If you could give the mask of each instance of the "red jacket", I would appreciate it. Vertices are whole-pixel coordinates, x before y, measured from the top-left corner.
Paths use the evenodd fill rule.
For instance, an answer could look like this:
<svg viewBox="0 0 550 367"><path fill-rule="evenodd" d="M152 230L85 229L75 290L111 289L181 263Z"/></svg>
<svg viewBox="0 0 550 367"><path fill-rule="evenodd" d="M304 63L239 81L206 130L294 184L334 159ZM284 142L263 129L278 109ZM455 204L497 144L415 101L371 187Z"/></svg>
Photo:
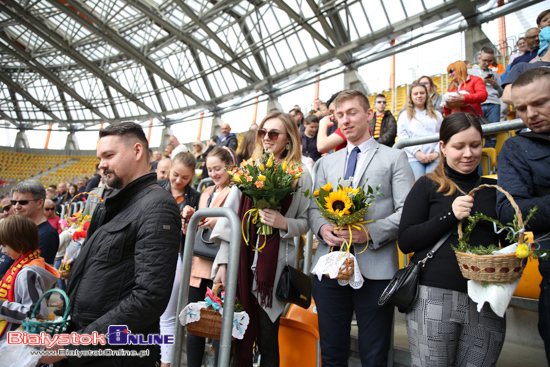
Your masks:
<svg viewBox="0 0 550 367"><path fill-rule="evenodd" d="M470 107L466 106L469 104L477 111L480 116L484 116L481 107L481 103L487 99L488 95L485 85L484 81L480 77L469 75L465 84L460 85L459 91L465 90L470 94L464 94L465 100L462 102L464 106L460 107L460 112L473 113ZM445 116L451 115L452 110L445 106L444 111ZM456 92L456 88L454 85L447 92Z"/></svg>

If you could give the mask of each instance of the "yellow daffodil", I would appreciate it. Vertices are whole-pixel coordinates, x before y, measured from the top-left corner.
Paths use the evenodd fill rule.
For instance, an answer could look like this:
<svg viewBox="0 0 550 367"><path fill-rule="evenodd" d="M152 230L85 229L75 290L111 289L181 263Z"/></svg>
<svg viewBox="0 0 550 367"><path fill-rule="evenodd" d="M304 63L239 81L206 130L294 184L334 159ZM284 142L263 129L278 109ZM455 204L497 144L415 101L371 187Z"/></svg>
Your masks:
<svg viewBox="0 0 550 367"><path fill-rule="evenodd" d="M347 215L351 214L349 209L352 207L352 203L349 197L342 191L337 191L335 192L331 192L326 199L326 203L325 206L328 212L336 214L340 216Z"/></svg>
<svg viewBox="0 0 550 367"><path fill-rule="evenodd" d="M258 176L258 180L262 181L266 181L266 176L260 175Z"/></svg>
<svg viewBox="0 0 550 367"><path fill-rule="evenodd" d="M282 170L285 171L286 171L287 167L287 161L284 161L282 166Z"/></svg>
<svg viewBox="0 0 550 367"><path fill-rule="evenodd" d="M272 154L269 158L269 159L266 165L267 165L267 167L271 168L273 165L273 157Z"/></svg>
<svg viewBox="0 0 550 367"><path fill-rule="evenodd" d="M332 185L330 182L328 183L322 187L321 188L322 190L327 191L327 192L332 190Z"/></svg>
<svg viewBox="0 0 550 367"><path fill-rule="evenodd" d="M524 243L520 244L519 244L516 250L516 256L519 258L525 258L529 256L530 252L528 246Z"/></svg>

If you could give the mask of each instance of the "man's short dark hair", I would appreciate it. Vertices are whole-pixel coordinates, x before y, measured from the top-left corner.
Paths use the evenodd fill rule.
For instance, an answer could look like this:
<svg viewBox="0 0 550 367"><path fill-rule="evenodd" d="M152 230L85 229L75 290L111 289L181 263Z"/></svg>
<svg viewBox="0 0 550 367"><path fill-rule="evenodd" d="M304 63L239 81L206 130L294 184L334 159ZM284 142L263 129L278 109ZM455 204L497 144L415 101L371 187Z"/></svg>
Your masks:
<svg viewBox="0 0 550 367"><path fill-rule="evenodd" d="M378 98L382 98L387 99L385 95L380 93L375 96L375 100Z"/></svg>
<svg viewBox="0 0 550 367"><path fill-rule="evenodd" d="M149 150L147 139L144 132L142 127L136 123L127 121L116 124L110 125L108 127L104 128L99 131L99 137L102 138L110 135L127 136L131 136L138 139L142 144L147 152Z"/></svg>
<svg viewBox="0 0 550 367"><path fill-rule="evenodd" d="M39 181L31 179L29 179L21 182L11 189L12 196L14 192L25 193L31 193L34 200L38 200L42 199L45 200L46 196L45 191L46 191L43 185Z"/></svg>
<svg viewBox="0 0 550 367"><path fill-rule="evenodd" d="M292 112L301 114L303 117L303 112L301 110L294 108L293 109L289 111L289 114L293 113Z"/></svg>
<svg viewBox="0 0 550 367"><path fill-rule="evenodd" d="M304 123L306 125L308 125L312 123L319 123L319 118L314 114L310 114L305 118Z"/></svg>
<svg viewBox="0 0 550 367"><path fill-rule="evenodd" d="M537 26L541 27L540 26L540 24L542 20L546 15L550 13L550 9L549 9L542 12L538 15L536 20Z"/></svg>
<svg viewBox="0 0 550 367"><path fill-rule="evenodd" d="M338 95L342 91L334 93L327 101L326 104L327 108L332 104Z"/></svg>
<svg viewBox="0 0 550 367"><path fill-rule="evenodd" d="M219 139L220 138L216 135L212 135L211 138L215 144L216 143L217 143Z"/></svg>
<svg viewBox="0 0 550 367"><path fill-rule="evenodd" d="M481 48L481 52L483 53L490 54L494 55L495 52L493 48L485 46Z"/></svg>
<svg viewBox="0 0 550 367"><path fill-rule="evenodd" d="M533 68L526 71L519 75L515 81L512 85L512 89L515 87L522 87L530 84L536 81L545 77L550 79L550 68L546 67L539 67L537 68Z"/></svg>

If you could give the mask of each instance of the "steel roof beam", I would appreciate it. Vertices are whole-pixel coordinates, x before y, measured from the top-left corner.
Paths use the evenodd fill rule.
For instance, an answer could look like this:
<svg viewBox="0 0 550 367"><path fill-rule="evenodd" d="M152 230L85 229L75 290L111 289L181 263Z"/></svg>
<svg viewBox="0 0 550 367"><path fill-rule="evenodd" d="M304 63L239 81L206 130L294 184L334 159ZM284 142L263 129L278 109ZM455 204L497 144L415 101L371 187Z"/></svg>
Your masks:
<svg viewBox="0 0 550 367"><path fill-rule="evenodd" d="M21 113L21 109L18 102L16 93L13 89L9 88L9 91L12 103L14 107L14 110L17 116L17 118L19 121L23 121L23 117Z"/></svg>
<svg viewBox="0 0 550 367"><path fill-rule="evenodd" d="M158 88L158 86L154 77L154 74L147 70L147 73L154 92L160 107L164 114L167 110L162 97Z"/></svg>
<svg viewBox="0 0 550 367"><path fill-rule="evenodd" d="M119 92L119 93L145 111L152 117L156 117L162 120L162 116L151 109L123 87L115 80L77 51L69 46L63 38L58 34L50 29L38 19L31 14L26 12L18 3L12 0L2 0L15 10L14 12L0 2L0 9L31 31L43 39L46 39L54 47L64 54L72 58L74 61Z"/></svg>
<svg viewBox="0 0 550 367"><path fill-rule="evenodd" d="M12 89L38 108L42 112L52 118L53 122L57 122L61 124L61 119L57 116L47 107L43 105L25 90L22 88L7 75L4 72L0 71L0 81L4 82L10 89ZM69 128L65 123L64 127Z"/></svg>
<svg viewBox="0 0 550 367"><path fill-rule="evenodd" d="M26 64L30 68L47 79L53 84L57 86L60 90L68 94L86 108L104 120L108 120L108 118L99 111L88 101L81 97L78 93L68 86L54 74L36 60L33 60L29 54L21 49L8 37L4 33L0 33L0 37L11 44L11 46L16 50L13 50L1 43L0 42L0 47L4 50L8 52L13 56L18 58L22 62Z"/></svg>
<svg viewBox="0 0 550 367"><path fill-rule="evenodd" d="M80 3L73 0L64 0L65 5L58 0L47 0L50 4L54 5L57 9L61 10L70 17L93 33L101 38L109 44L130 57L145 68L156 74L172 86L191 98L199 105L205 102L194 93L171 76L165 71L144 55L126 40L118 34L118 32L103 24L101 20L96 18L96 16L85 8ZM68 7L69 4L74 10ZM84 15L87 19L84 18L80 15Z"/></svg>
<svg viewBox="0 0 550 367"><path fill-rule="evenodd" d="M192 19L192 21L211 37L212 40L223 50L231 57L232 61L237 63L249 76L253 82L259 80L258 76L235 54L231 48L218 37L215 32L210 29L207 24L201 21L191 8L185 4L182 0L173 0L181 9L186 15Z"/></svg>
<svg viewBox="0 0 550 367"><path fill-rule="evenodd" d="M199 71L200 76L207 90L207 92L211 100L215 99L216 95L208 78L204 71L204 69L201 61L198 55L196 50L192 47L189 47L189 50L192 56L197 68Z"/></svg>
<svg viewBox="0 0 550 367"><path fill-rule="evenodd" d="M112 94L110 90L110 86L106 82L102 80L105 92L109 101L109 103L113 112L113 114L115 117L115 119L120 119L120 116L118 112L117 107L112 96Z"/></svg>

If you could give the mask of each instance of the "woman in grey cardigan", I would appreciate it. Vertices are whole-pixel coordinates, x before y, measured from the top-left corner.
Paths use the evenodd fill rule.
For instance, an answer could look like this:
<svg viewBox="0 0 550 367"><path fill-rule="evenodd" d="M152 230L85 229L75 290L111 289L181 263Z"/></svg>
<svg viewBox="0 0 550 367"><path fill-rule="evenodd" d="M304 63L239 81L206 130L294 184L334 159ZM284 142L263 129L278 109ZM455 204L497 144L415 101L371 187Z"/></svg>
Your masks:
<svg viewBox="0 0 550 367"><path fill-rule="evenodd" d="M309 174L305 171L298 180L296 193L283 200L283 214L277 210L265 209L259 211L263 223L275 228L275 237L268 237L268 246L279 246L253 252L249 246L242 246L239 266L238 297L250 317L250 323L243 340L238 342L236 366L252 366L253 342L257 342L261 356L262 366L279 366L278 336L279 318L286 304L278 301L275 296L276 286L283 268L288 263L293 265L296 254L293 238L304 235L309 229L307 214L309 200L302 193L311 187L312 182ZM296 124L288 114L275 112L265 117L259 127L256 143L256 150L252 156L259 157L263 152L272 153L280 161L286 161L290 164L301 163L301 139ZM210 238L222 245L215 260L213 268L214 283L225 283L228 254L228 244L230 236L230 226L226 218L220 218ZM232 187L224 205L238 213L241 205L241 191L236 187Z"/></svg>

